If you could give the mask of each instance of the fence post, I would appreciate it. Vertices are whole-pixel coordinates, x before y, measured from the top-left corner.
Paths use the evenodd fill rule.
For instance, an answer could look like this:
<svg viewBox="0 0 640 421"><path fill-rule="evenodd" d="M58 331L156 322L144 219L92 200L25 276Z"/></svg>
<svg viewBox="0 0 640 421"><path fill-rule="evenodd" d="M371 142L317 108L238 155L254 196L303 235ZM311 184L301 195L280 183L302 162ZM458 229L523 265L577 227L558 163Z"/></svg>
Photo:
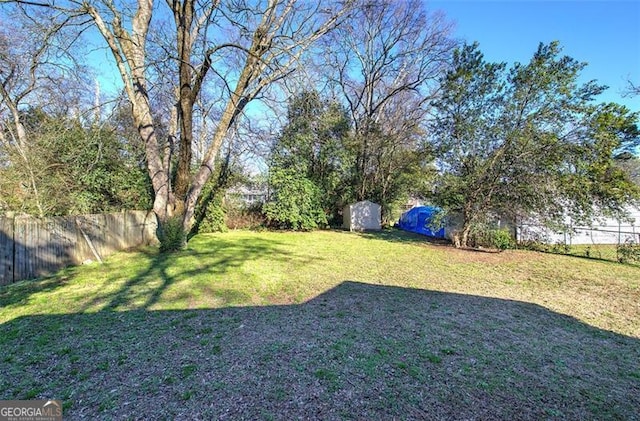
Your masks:
<svg viewBox="0 0 640 421"><path fill-rule="evenodd" d="M621 225L619 221L618 234L618 245L622 244L621 243Z"/></svg>

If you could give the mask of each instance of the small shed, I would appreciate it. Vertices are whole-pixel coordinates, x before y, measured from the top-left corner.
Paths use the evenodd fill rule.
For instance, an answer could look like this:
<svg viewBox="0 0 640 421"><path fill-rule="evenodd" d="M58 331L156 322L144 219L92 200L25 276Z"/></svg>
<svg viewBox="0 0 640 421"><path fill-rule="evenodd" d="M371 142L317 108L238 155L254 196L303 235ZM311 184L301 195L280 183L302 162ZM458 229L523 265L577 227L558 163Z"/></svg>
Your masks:
<svg viewBox="0 0 640 421"><path fill-rule="evenodd" d="M365 200L346 206L343 210L343 228L353 231L376 230L381 230L381 206L375 203Z"/></svg>
<svg viewBox="0 0 640 421"><path fill-rule="evenodd" d="M431 237L445 239L445 227L436 228L432 227L433 219L440 210L437 208L429 206L417 206L402 214L398 226L402 230L413 232Z"/></svg>

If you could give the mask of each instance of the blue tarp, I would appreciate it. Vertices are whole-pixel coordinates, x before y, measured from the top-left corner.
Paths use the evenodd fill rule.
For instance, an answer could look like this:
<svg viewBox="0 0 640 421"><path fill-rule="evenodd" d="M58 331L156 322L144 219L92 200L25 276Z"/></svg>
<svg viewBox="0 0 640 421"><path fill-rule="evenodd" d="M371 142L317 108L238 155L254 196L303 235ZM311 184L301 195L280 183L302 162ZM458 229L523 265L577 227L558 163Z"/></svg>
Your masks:
<svg viewBox="0 0 640 421"><path fill-rule="evenodd" d="M398 226L402 230L413 232L432 237L439 238L445 238L445 230L443 227L433 232L431 225L433 217L439 212L439 208L428 206L417 206L402 214Z"/></svg>

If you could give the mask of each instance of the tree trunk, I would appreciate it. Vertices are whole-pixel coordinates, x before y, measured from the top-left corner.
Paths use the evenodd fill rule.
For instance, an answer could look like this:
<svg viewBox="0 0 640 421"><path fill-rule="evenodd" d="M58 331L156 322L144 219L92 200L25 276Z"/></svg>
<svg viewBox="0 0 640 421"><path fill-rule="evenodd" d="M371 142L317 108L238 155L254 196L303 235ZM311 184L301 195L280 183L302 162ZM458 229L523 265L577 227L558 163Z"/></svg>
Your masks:
<svg viewBox="0 0 640 421"><path fill-rule="evenodd" d="M194 17L194 4L193 0L188 0L173 6L176 28L178 54L179 92L178 111L180 126L180 143L178 164L174 190L178 206L177 213L181 214L184 210L183 205L186 198L191 180L191 169L193 134L193 110L197 93L193 91L193 73L191 61L193 46L193 40L191 34Z"/></svg>
<svg viewBox="0 0 640 421"><path fill-rule="evenodd" d="M469 235L471 230L471 226L466 222L465 223L462 230L460 234L460 242L459 247L460 247L464 248L469 246Z"/></svg>
<svg viewBox="0 0 640 421"><path fill-rule="evenodd" d="M193 178L190 188L184 201L183 226L185 233L190 233L193 226L195 209L196 205L204 186L213 172L215 160L223 140L227 134L228 130L241 110L237 108L236 101L232 99L227 105L214 134L213 143L209 148L198 171Z"/></svg>
<svg viewBox="0 0 640 421"><path fill-rule="evenodd" d="M138 132L145 145L145 153L148 171L154 192L153 210L157 217L161 226L172 215L174 202L171 192L169 166L170 160L163 160L151 111L151 107L146 85L145 71L146 67L146 40L152 15L153 1L138 0L137 9L132 19L130 33L123 28L121 14L112 7L113 17L110 25L107 24L98 10L88 3L84 3L85 12L89 14L107 43L111 51L123 82L126 94L132 106L132 116Z"/></svg>
<svg viewBox="0 0 640 421"><path fill-rule="evenodd" d="M360 142L360 149L357 157L356 166L356 200L361 201L367 199L367 176L368 158L369 160L368 152L369 146L368 141L369 135L367 127L363 132L356 135Z"/></svg>
<svg viewBox="0 0 640 421"><path fill-rule="evenodd" d="M254 34L253 41L247 59L233 91L220 118L214 134L212 143L208 149L197 172L191 182L189 190L184 201L183 228L185 233L190 233L194 223L195 208L204 186L213 172L215 161L222 143L228 132L249 101L259 93L260 89L255 90L252 94L248 93L249 85L261 72L261 68L264 64L261 58L269 48L269 43L265 37L268 32L268 28L259 27ZM195 100L195 94L192 93L191 111Z"/></svg>
<svg viewBox="0 0 640 421"><path fill-rule="evenodd" d="M470 234L473 226L476 221L477 217L477 213L475 213L470 203L467 203L463 209L463 225L461 230L458 234L458 241L453 242L457 248L463 247L461 248L469 247Z"/></svg>
<svg viewBox="0 0 640 421"><path fill-rule="evenodd" d="M29 175L29 180L32 188L37 209L38 209L38 214L40 218L44 218L45 214L43 208L39 190L36 181L36 177L33 170L33 166L29 157L29 153L27 152L28 144L26 131L21 121L20 121L18 113L16 111L15 118L15 123L18 140L16 144L16 148L24 162L26 168Z"/></svg>
<svg viewBox="0 0 640 421"><path fill-rule="evenodd" d="M134 111L134 119L139 133L145 144L145 150L147 158L147 167L151 179L154 195L153 210L161 224L165 222L168 218L172 216L174 204L172 199L169 172L169 168L164 168L158 147L158 142L150 112L142 114L139 112ZM164 160L168 163L171 160ZM134 106L134 110L138 108Z"/></svg>

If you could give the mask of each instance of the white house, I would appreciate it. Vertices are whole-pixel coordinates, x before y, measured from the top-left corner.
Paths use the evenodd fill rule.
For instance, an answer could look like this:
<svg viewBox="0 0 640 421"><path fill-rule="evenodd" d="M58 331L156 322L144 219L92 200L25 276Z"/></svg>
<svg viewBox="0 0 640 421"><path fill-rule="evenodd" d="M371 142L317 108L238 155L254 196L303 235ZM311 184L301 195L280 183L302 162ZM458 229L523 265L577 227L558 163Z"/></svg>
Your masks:
<svg viewBox="0 0 640 421"><path fill-rule="evenodd" d="M518 224L517 231L518 241L537 241L549 244L564 244L569 245L592 244L622 244L626 242L640 243L640 208L632 207L627 208L628 217L621 220L609 218L594 220L591 226L574 226L569 219L566 224L573 229L565 233L563 232L555 232L533 223L524 223Z"/></svg>
<svg viewBox="0 0 640 421"><path fill-rule="evenodd" d="M268 192L265 186L255 185L257 186L239 186L229 189L226 194L226 199L229 200L236 201L246 206L253 205L257 203L265 203L268 199Z"/></svg>

